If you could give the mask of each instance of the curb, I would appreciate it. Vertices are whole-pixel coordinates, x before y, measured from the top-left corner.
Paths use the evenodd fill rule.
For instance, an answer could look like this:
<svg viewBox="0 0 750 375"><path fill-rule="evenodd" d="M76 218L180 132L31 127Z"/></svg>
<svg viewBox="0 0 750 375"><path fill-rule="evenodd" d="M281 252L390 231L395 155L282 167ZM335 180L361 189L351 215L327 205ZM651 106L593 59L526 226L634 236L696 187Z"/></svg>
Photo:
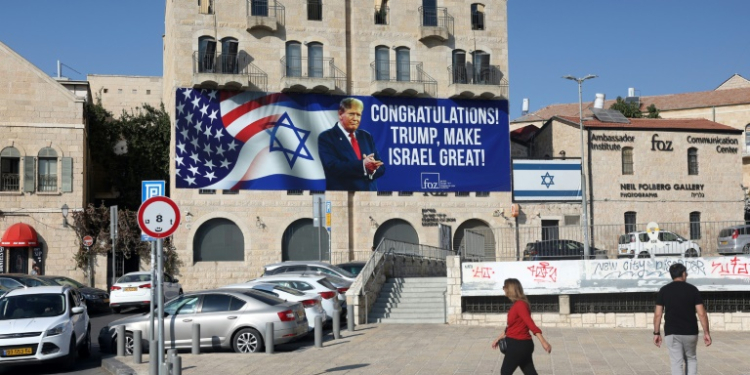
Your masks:
<svg viewBox="0 0 750 375"><path fill-rule="evenodd" d="M105 370L114 375L137 375L137 372L133 369L114 357L108 358L102 358L102 363L101 367Z"/></svg>

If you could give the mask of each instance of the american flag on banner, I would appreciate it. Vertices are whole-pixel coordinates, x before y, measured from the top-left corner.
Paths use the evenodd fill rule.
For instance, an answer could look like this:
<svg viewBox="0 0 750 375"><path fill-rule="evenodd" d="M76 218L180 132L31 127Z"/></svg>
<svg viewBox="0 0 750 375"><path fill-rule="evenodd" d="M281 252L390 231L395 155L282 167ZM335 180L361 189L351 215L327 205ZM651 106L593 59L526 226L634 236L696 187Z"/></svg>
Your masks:
<svg viewBox="0 0 750 375"><path fill-rule="evenodd" d="M325 175L318 157L317 140L319 134L333 126L337 120L337 108L306 104L298 98L278 93L240 92L184 88L179 88L176 93L175 170L176 188L283 190L292 189L325 190Z"/></svg>

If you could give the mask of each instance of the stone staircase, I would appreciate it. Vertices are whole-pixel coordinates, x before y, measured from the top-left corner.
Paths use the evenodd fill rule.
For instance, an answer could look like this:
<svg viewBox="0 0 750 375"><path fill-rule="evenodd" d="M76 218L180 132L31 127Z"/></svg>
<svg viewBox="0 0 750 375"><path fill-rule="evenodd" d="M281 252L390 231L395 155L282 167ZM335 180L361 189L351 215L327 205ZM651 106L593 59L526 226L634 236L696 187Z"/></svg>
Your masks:
<svg viewBox="0 0 750 375"><path fill-rule="evenodd" d="M385 282L368 318L370 323L445 323L445 295L447 281L446 277L417 277L413 278L395 278L389 279Z"/></svg>

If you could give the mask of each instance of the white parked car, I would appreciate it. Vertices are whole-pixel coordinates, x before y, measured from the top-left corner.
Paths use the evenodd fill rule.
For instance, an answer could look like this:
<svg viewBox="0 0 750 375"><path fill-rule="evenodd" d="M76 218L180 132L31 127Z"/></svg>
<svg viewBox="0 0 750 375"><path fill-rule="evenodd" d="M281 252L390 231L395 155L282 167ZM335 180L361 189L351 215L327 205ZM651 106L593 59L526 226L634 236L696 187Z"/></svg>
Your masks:
<svg viewBox="0 0 750 375"><path fill-rule="evenodd" d="M351 283L355 281L356 276L340 267L328 263L316 261L287 261L273 264L271 264L264 266L264 272L263 276L267 276L276 275L284 273L302 273L324 275L329 275L341 278Z"/></svg>
<svg viewBox="0 0 750 375"><path fill-rule="evenodd" d="M151 283L151 272L131 272L120 277L110 289L110 307L114 313L119 313L123 307L147 307L150 303L151 289L157 287ZM164 300L167 301L184 293L178 279L172 278L169 274L164 274L164 282L163 286L164 292Z"/></svg>
<svg viewBox="0 0 750 375"><path fill-rule="evenodd" d="M86 306L76 294L75 289L69 286L41 286L32 288L21 288L12 290L0 297L0 364L33 363L51 360L63 360L67 366L73 366L78 355L89 356L91 349L91 328Z"/></svg>
<svg viewBox="0 0 750 375"><path fill-rule="evenodd" d="M333 318L336 304L340 304L338 297L339 293L335 286L330 283L325 276L311 275L279 274L280 275L264 276L257 279L251 280L247 283L268 283L285 286L291 288L304 292L317 294L322 297L322 305L327 315Z"/></svg>
<svg viewBox="0 0 750 375"><path fill-rule="evenodd" d="M244 283L234 284L221 287L222 288L242 289L247 288L256 290L264 293L269 294L289 302L300 302L305 309L305 313L307 317L310 332L315 328L315 320L317 316L321 316L324 323L330 319L323 308L321 295L313 293L307 293L281 285L269 283L257 282Z"/></svg>
<svg viewBox="0 0 750 375"><path fill-rule="evenodd" d="M649 251L649 245L652 243L646 231L634 232L620 236L618 248L618 257L630 257L641 258L653 256L674 256L697 257L701 256L701 250L698 244L679 235L668 231L659 231L658 240L653 242L653 249Z"/></svg>

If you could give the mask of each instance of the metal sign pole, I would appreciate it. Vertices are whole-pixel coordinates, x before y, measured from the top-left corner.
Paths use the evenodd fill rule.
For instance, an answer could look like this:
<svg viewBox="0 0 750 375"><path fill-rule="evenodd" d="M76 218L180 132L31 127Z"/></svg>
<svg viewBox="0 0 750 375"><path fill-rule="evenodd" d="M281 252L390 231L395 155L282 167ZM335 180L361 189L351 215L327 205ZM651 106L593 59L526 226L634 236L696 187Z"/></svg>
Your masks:
<svg viewBox="0 0 750 375"><path fill-rule="evenodd" d="M318 222L318 243L319 257L319 261L322 261L322 246L321 241L323 224L321 218L323 210L322 203L322 198L318 196L318 218L316 218Z"/></svg>
<svg viewBox="0 0 750 375"><path fill-rule="evenodd" d="M111 285L114 285L116 282L116 250L118 219L118 208L116 205L110 207L110 231L112 242L112 278Z"/></svg>
<svg viewBox="0 0 750 375"><path fill-rule="evenodd" d="M164 366L162 365L164 361L164 309L163 302L164 304L163 283L163 255L162 253L163 239L159 238L156 242L157 264L157 274L158 280L156 293L158 316L158 344L157 342L158 351L159 375L168 375L164 373Z"/></svg>
<svg viewBox="0 0 750 375"><path fill-rule="evenodd" d="M90 246L86 246L86 249L88 257L88 264L89 282L89 286L93 288L94 287L95 287L94 283L93 270L93 258L91 253Z"/></svg>
<svg viewBox="0 0 750 375"><path fill-rule="evenodd" d="M149 315L150 317L149 338L149 342L153 341L155 337L154 332L154 316L155 294L155 289L156 288L152 287L150 293ZM153 284L157 281L156 276L156 244L152 241L150 242L151 252L151 278Z"/></svg>

